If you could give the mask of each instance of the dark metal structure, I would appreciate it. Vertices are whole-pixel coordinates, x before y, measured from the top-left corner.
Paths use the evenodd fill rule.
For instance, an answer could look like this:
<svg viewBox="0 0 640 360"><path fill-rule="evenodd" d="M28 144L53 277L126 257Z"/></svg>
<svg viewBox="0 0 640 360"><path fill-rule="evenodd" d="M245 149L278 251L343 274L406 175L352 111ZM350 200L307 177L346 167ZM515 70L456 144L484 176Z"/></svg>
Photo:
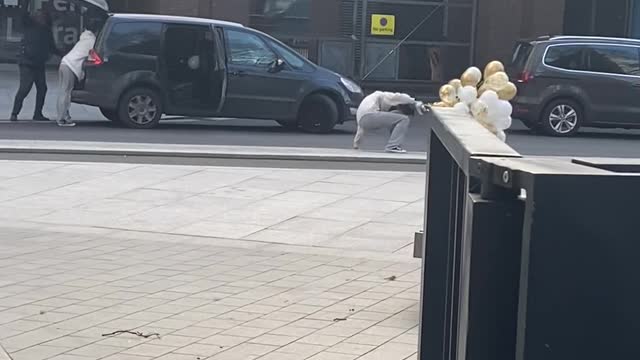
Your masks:
<svg viewBox="0 0 640 360"><path fill-rule="evenodd" d="M639 222L636 215L640 213L640 160L547 158L522 156L495 137L470 118L439 109L436 116L430 114L429 152L424 246L419 360L498 360L639 359L640 352L637 339L640 332L640 262Z"/></svg>

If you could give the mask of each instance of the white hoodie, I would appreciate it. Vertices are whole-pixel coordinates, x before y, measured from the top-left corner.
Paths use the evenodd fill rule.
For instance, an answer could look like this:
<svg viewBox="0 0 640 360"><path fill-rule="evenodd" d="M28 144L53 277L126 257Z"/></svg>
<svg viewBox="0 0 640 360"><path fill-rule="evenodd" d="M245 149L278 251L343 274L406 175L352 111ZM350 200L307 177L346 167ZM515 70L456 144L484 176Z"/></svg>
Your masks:
<svg viewBox="0 0 640 360"><path fill-rule="evenodd" d="M96 37L90 30L85 30L81 35L79 40L68 54L62 58L61 63L67 66L71 69L78 79L84 79L84 74L82 66L89 54L89 52L94 46L96 41Z"/></svg>

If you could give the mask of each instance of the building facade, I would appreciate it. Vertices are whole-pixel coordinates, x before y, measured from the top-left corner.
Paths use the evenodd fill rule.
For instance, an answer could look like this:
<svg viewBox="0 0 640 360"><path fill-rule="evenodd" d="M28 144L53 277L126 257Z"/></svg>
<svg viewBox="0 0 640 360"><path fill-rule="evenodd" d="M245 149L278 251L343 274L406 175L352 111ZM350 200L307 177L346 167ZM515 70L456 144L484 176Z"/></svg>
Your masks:
<svg viewBox="0 0 640 360"><path fill-rule="evenodd" d="M640 37L640 0L283 0L108 0L114 12L138 12L206 17L238 22L262 30L285 42L313 61L341 73L364 81L368 86L392 89L430 89L446 80L458 76L469 64L483 64L496 58L508 62L515 40L553 34L590 35ZM72 45L77 39L85 13L70 0L30 0L35 8L46 7L52 10L55 19L54 32L57 41L64 47ZM15 62L16 48L21 36L17 5L18 0L0 0L0 62Z"/></svg>

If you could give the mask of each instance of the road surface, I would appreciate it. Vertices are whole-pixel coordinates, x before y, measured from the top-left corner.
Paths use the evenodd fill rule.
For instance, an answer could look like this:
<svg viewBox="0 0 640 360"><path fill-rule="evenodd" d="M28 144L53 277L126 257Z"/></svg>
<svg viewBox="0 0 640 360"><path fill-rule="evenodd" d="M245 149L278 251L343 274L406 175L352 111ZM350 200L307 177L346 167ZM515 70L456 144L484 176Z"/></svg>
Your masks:
<svg viewBox="0 0 640 360"><path fill-rule="evenodd" d="M55 140L125 142L212 145L313 147L326 148L350 148L356 124L350 123L337 127L331 134L321 135L307 134L283 129L272 121L230 120L204 121L186 120L165 122L156 130L133 130L118 127L105 120L93 121L78 121L79 125L74 128L60 128L51 123L36 123L29 121L14 123L0 121L0 139ZM567 139L533 135L526 131L522 125L516 124L509 134L508 143L524 155L536 155L587 156L610 157L640 157L640 131L616 130L607 131L587 129L576 137ZM414 121L405 144L409 151L426 151L426 124ZM363 149L379 150L383 148L388 134L383 132L367 136Z"/></svg>

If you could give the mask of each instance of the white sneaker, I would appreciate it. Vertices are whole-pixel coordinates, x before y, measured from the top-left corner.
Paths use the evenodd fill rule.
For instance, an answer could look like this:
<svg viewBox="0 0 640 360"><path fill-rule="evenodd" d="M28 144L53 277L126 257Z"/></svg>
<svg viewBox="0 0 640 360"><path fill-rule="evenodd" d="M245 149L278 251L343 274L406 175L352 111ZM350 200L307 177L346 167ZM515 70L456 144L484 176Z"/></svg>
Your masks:
<svg viewBox="0 0 640 360"><path fill-rule="evenodd" d="M57 123L58 126L63 127L72 127L76 126L76 123L72 122L74 121L66 120L58 120Z"/></svg>
<svg viewBox="0 0 640 360"><path fill-rule="evenodd" d="M385 151L389 153L397 153L404 154L408 152L406 150L399 146L393 146L395 147L387 148Z"/></svg>

